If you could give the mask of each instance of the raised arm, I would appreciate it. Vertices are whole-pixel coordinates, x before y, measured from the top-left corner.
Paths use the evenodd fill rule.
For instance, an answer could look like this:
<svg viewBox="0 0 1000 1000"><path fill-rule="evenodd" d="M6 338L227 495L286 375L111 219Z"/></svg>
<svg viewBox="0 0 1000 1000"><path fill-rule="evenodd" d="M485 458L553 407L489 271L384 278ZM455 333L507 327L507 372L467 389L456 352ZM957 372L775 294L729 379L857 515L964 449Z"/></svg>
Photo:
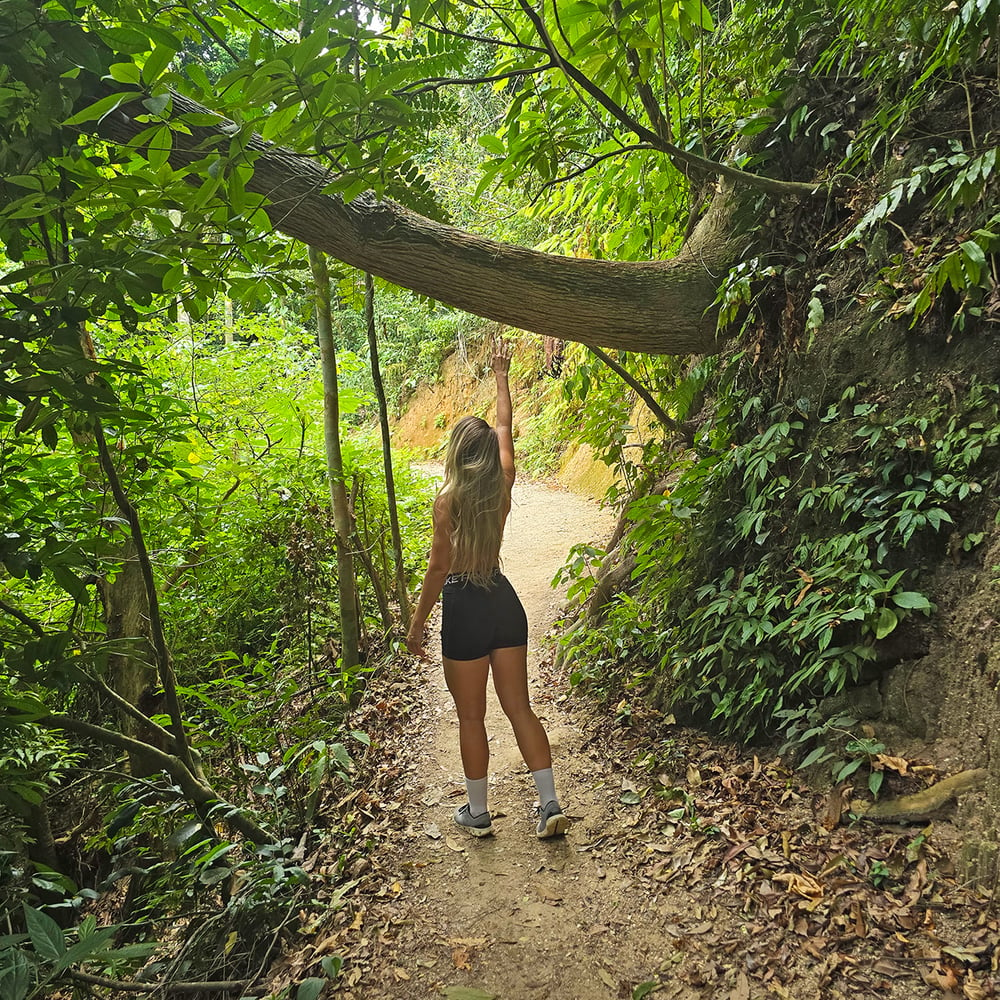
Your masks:
<svg viewBox="0 0 1000 1000"><path fill-rule="evenodd" d="M511 344L498 340L496 346L491 366L496 378L497 389L496 428L499 444L501 462L508 485L512 486L515 479L515 464L512 431L512 404L508 380L512 348Z"/></svg>

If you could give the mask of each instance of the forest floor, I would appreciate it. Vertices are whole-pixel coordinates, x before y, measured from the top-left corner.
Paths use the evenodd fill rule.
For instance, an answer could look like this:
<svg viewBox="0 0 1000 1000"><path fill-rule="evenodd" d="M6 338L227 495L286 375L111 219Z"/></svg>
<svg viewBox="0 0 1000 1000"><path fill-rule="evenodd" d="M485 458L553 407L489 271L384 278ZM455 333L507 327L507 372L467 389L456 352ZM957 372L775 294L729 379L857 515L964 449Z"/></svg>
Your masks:
<svg viewBox="0 0 1000 1000"><path fill-rule="evenodd" d="M814 790L771 753L717 743L640 704L602 707L570 691L565 676L554 668L545 635L558 613L560 597L548 585L573 542L606 538L610 518L587 500L545 485L518 483L504 548L504 569L523 599L530 621L529 671L533 702L550 735L560 799L574 823L566 837L543 842L534 837L534 788L491 687L487 723L491 738L490 802L495 835L475 840L453 824L451 816L465 795L454 714L439 662L410 663L377 679L354 721L374 738L365 778L339 806L360 825L366 849L346 865L357 884L329 911L310 946L290 958L288 972L305 971L325 954L340 954L345 963L334 995L355 1000L447 997L453 1000L607 1000L611 998L847 998L986 997L995 995L998 923L993 899L955 884L951 859L958 846L948 822L919 826L835 825L823 822L830 791Z"/></svg>

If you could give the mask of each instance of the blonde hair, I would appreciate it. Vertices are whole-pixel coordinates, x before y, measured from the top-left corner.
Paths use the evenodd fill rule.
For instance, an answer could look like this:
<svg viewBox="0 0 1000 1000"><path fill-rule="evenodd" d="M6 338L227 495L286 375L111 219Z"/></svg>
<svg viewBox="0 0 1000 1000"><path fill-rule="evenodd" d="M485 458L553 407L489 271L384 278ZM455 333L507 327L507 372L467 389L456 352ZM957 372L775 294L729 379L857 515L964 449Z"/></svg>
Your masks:
<svg viewBox="0 0 1000 1000"><path fill-rule="evenodd" d="M503 527L509 497L507 484L501 462L497 432L482 418L467 415L456 424L451 435L445 461L445 477L439 495L447 500L451 521L452 571L464 575L477 586L489 586L494 571L498 566Z"/></svg>

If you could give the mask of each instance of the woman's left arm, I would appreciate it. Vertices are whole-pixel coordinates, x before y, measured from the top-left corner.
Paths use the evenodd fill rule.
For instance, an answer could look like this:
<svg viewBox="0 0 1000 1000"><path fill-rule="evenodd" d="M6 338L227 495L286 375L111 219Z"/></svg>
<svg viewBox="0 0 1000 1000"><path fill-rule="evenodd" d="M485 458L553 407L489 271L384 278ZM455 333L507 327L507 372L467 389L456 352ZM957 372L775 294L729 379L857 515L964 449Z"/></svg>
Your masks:
<svg viewBox="0 0 1000 1000"><path fill-rule="evenodd" d="M439 496L434 502L433 515L433 537L428 567L425 573L419 597L406 638L408 652L426 659L423 635L426 622L440 594L450 569L451 561L451 520L446 499Z"/></svg>

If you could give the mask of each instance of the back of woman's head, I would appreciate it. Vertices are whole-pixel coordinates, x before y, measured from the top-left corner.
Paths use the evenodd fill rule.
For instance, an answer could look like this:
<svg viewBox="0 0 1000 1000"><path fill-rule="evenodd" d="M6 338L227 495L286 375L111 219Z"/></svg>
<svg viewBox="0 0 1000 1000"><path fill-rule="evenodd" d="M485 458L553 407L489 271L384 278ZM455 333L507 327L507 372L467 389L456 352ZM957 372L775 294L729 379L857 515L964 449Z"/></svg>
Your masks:
<svg viewBox="0 0 1000 1000"><path fill-rule="evenodd" d="M475 584L486 585L497 565L501 540L507 488L502 466L496 432L484 419L474 416L465 416L453 428L445 460L445 477L441 492L448 497L452 523L452 567L455 572L467 574Z"/></svg>

